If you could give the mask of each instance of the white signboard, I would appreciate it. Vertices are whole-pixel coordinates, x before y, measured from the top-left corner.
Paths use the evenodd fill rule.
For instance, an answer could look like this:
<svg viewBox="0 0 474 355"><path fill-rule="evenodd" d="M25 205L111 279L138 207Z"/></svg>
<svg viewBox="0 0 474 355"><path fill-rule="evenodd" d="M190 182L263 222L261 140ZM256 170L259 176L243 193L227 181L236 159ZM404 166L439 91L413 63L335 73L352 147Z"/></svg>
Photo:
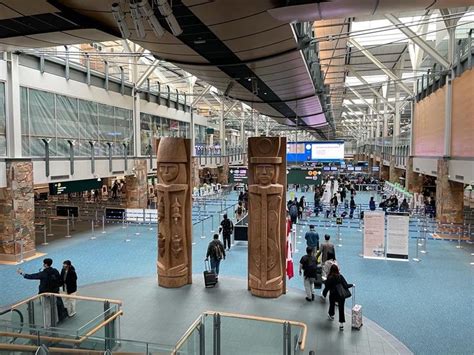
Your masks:
<svg viewBox="0 0 474 355"><path fill-rule="evenodd" d="M157 223L157 210L155 209L126 209L126 220L131 222L150 223Z"/></svg>
<svg viewBox="0 0 474 355"><path fill-rule="evenodd" d="M399 259L403 259L408 260L408 249L409 227L409 216L399 215L387 215L387 258Z"/></svg>
<svg viewBox="0 0 474 355"><path fill-rule="evenodd" d="M364 230L363 253L364 258L385 258L385 217L384 212L372 211L364 211Z"/></svg>

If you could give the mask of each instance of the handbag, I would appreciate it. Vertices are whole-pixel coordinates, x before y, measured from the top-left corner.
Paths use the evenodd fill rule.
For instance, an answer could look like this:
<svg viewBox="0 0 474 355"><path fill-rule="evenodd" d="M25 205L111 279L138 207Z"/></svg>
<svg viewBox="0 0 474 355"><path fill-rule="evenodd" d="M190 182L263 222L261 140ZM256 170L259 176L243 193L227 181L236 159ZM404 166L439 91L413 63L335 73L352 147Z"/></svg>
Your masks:
<svg viewBox="0 0 474 355"><path fill-rule="evenodd" d="M339 297L339 298L344 299L348 298L352 296L350 291L344 287L341 283L338 283L336 286L336 291Z"/></svg>

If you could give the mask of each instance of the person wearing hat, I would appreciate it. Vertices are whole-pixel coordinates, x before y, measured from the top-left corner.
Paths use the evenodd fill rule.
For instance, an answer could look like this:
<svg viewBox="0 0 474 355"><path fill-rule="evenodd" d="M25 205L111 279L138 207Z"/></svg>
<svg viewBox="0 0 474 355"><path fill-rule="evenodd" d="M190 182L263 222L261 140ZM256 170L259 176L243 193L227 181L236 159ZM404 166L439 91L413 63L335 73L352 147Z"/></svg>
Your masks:
<svg viewBox="0 0 474 355"><path fill-rule="evenodd" d="M220 234L222 231L224 245L224 249L228 250L229 252L231 245L231 236L233 232L234 226L233 227L233 222L229 219L227 214L223 214L223 219L220 224L219 230Z"/></svg>

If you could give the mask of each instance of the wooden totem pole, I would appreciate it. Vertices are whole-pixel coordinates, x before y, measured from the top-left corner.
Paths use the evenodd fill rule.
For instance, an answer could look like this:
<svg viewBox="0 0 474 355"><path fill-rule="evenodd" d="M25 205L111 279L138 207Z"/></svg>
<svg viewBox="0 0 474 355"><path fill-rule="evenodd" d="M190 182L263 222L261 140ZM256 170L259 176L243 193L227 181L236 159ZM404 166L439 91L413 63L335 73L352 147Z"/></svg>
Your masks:
<svg viewBox="0 0 474 355"><path fill-rule="evenodd" d="M249 228L248 287L253 295L268 298L275 298L286 292L286 258L285 254L286 234L285 204L286 194L286 137L254 137L248 139L248 146L249 168L248 173L249 195Z"/></svg>
<svg viewBox="0 0 474 355"><path fill-rule="evenodd" d="M158 285L164 287L175 288L192 283L192 240L191 187L190 183L191 175L191 152L189 139L164 137L156 141L157 157L157 173L158 177L157 192L158 234L158 259L157 263Z"/></svg>

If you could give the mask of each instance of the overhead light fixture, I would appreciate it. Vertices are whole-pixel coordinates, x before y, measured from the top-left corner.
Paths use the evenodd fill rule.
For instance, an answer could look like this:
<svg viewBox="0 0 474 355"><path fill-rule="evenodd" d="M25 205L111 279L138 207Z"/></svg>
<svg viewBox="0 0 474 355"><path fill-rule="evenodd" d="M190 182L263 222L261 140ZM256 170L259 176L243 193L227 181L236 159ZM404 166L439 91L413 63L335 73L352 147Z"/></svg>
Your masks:
<svg viewBox="0 0 474 355"><path fill-rule="evenodd" d="M174 36L179 36L183 31L176 19L169 4L167 0L156 0L157 2L158 8L160 12L165 18L165 19L171 30Z"/></svg>
<svg viewBox="0 0 474 355"><path fill-rule="evenodd" d="M163 28L160 24L154 13L147 0L141 0L137 2L138 8L141 13L143 18L145 18L155 34L158 38L160 38L164 35L164 31L165 32Z"/></svg>
<svg viewBox="0 0 474 355"><path fill-rule="evenodd" d="M142 20L142 16L140 14L140 10L139 12L137 4L135 1L131 1L130 4L130 9L132 18L137 35L137 37L141 38L141 39L145 38L146 35L144 27Z"/></svg>
<svg viewBox="0 0 474 355"><path fill-rule="evenodd" d="M112 6L112 13L121 33L122 37L122 38L127 39L130 37L130 30L129 30L125 20L125 16L121 8L120 7L119 3L113 3Z"/></svg>

